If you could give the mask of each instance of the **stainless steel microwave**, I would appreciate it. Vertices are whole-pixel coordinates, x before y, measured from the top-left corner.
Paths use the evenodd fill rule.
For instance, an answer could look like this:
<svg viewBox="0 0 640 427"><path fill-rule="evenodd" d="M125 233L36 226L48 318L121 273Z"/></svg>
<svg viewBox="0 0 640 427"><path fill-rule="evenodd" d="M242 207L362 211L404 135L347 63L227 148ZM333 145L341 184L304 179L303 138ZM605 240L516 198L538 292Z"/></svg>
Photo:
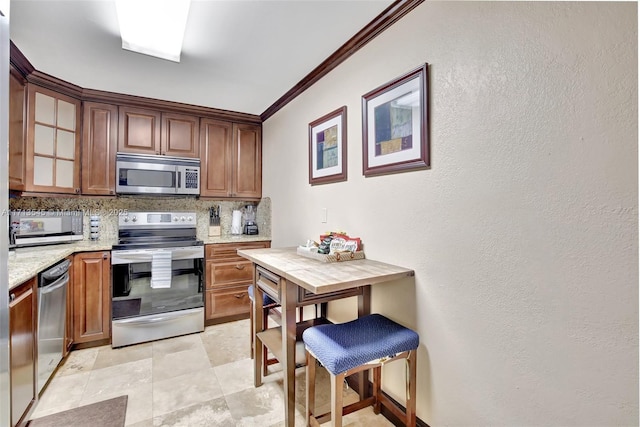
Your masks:
<svg viewBox="0 0 640 427"><path fill-rule="evenodd" d="M83 211L57 210L46 210L28 209L10 211L9 226L9 230L10 244L18 247L25 246L36 246L49 244L66 243L83 239Z"/></svg>
<svg viewBox="0 0 640 427"><path fill-rule="evenodd" d="M146 155L123 153L116 153L116 171L117 175L116 190L118 194L180 195L200 195L200 159L154 155Z"/></svg>

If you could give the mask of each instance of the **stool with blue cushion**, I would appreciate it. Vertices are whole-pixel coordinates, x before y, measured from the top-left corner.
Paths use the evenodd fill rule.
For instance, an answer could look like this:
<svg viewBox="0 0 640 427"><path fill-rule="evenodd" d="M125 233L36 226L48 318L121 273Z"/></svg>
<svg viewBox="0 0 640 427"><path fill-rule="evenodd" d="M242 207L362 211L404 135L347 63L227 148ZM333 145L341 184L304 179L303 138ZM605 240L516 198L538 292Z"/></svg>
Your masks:
<svg viewBox="0 0 640 427"><path fill-rule="evenodd" d="M318 417L326 421L326 416L321 417L315 414L315 378L316 360L327 369L331 378L331 425L338 427L342 426L342 416L370 405L374 405L374 412L379 415L382 404L408 426L416 426L415 401L416 387L416 352L420 341L417 333L379 314L371 314L346 323L314 326L304 331L303 336L307 359L307 371L306 414L308 425L319 426ZM402 411L397 405L381 392L381 368L384 363L403 358L407 363L406 410ZM345 377L367 369L373 369L373 396L343 408L342 387Z"/></svg>

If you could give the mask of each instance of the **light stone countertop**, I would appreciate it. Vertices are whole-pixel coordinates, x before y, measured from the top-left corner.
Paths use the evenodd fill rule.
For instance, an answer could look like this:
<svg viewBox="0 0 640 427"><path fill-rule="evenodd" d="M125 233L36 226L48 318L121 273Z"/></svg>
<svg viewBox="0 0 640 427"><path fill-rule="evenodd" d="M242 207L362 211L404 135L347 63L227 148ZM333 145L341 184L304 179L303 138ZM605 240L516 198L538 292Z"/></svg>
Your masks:
<svg viewBox="0 0 640 427"><path fill-rule="evenodd" d="M9 252L8 256L9 290L17 286L33 277L50 266L77 252L81 252L111 250L112 245L118 242L109 240L87 241L83 241L61 244L33 247L18 248Z"/></svg>
<svg viewBox="0 0 640 427"><path fill-rule="evenodd" d="M61 244L33 247L29 247L19 248L9 251L8 258L8 273L9 277L8 288L10 290L30 279L49 267L55 264L70 255L80 252L103 251L111 251L113 245L117 244L117 240L101 240L95 241L83 240L83 241ZM228 243L239 243L257 241L268 241L272 239L264 235L221 235L223 236L210 237L206 236L203 240L205 244Z"/></svg>

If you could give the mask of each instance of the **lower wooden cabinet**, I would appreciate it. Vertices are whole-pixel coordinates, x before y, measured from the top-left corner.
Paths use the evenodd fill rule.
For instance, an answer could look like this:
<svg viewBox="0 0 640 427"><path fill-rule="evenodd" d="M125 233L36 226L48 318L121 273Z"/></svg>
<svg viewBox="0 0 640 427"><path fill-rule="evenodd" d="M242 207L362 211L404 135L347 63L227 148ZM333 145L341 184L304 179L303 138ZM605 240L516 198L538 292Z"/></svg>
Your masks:
<svg viewBox="0 0 640 427"><path fill-rule="evenodd" d="M88 252L75 254L73 262L73 340L74 344L79 344L108 339L110 338L111 313L111 294L110 251Z"/></svg>
<svg viewBox="0 0 640 427"><path fill-rule="evenodd" d="M36 303L37 281L33 278L10 291L9 296L9 341L11 412L11 426L17 426L25 417L36 398L36 331L37 321L36 312L37 308Z"/></svg>
<svg viewBox="0 0 640 427"><path fill-rule="evenodd" d="M252 262L238 255L237 250L244 249L270 248L270 241L257 242L211 244L205 246L206 268L206 291L205 304L206 320L220 322L249 316L250 301L248 295L248 286L253 283L253 266Z"/></svg>

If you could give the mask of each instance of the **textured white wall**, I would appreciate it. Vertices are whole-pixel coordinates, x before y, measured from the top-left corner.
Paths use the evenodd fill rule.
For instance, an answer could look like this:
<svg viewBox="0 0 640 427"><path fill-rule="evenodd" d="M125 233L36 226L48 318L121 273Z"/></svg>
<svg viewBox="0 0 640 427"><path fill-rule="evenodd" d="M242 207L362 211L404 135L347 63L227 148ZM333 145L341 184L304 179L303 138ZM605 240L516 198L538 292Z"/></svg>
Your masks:
<svg viewBox="0 0 640 427"><path fill-rule="evenodd" d="M419 354L418 416L432 426L494 425L531 426L638 425L638 255L637 4L633 2L428 2L424 3L264 123L264 194L273 200L273 247L295 245L328 229L343 229L364 239L367 257L416 269L416 278L373 287L373 309L415 328L422 338ZM362 175L361 95L419 65L429 62L432 169L365 179ZM308 183L308 123L345 104L348 108L348 178L347 182L311 187ZM397 398L403 395L402 367L391 364L384 375L384 389ZM331 309L337 319L354 316L354 304L343 303ZM320 211L328 207L328 224L320 223Z"/></svg>

